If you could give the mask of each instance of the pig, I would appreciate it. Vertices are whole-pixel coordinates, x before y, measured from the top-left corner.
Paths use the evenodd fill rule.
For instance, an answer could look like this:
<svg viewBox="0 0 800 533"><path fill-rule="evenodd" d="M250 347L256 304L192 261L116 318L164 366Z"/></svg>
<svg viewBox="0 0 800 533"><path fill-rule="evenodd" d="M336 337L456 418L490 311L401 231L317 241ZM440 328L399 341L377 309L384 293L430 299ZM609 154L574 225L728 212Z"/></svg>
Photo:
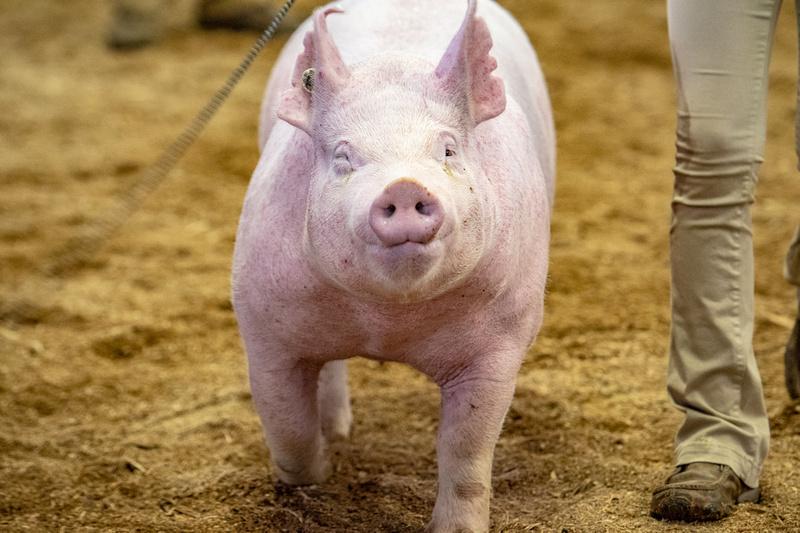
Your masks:
<svg viewBox="0 0 800 533"><path fill-rule="evenodd" d="M519 368L541 325L548 263L549 226L555 174L555 136L548 94L535 52L523 30L506 10L489 0L346 0L317 10L288 41L276 63L265 94L260 129L261 156L245 198L234 251L232 299L247 357L254 405L261 419L275 475L286 484L321 484L331 472L325 444L349 436L352 419L345 361L352 356L405 363L425 374L441 388L441 416L437 439L438 491L428 530L438 532L488 530L494 448L512 398Z"/></svg>

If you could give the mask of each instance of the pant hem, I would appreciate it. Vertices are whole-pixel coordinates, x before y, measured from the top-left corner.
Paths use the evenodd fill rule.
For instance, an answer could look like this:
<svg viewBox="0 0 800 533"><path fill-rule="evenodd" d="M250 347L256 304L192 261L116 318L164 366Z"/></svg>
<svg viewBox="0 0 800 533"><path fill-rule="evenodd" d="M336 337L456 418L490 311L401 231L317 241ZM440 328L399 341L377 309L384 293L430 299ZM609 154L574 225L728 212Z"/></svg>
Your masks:
<svg viewBox="0 0 800 533"><path fill-rule="evenodd" d="M683 465L695 462L709 462L729 466L748 487L755 488L759 486L759 479L761 471L761 465L757 464L753 459L746 456L737 450L719 444L707 445L691 444L693 445L678 447L675 452L676 465Z"/></svg>

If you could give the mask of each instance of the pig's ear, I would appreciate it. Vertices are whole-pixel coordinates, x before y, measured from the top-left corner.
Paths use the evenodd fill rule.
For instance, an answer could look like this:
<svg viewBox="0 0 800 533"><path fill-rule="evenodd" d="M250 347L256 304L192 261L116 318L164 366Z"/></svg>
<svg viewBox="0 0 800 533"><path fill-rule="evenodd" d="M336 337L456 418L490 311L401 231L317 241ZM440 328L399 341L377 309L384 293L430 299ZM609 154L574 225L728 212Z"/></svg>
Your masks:
<svg viewBox="0 0 800 533"><path fill-rule="evenodd" d="M439 84L447 91L465 91L471 117L476 125L499 115L506 109L506 99L503 81L492 73L497 67L497 61L489 53L493 43L488 27L484 20L476 15L476 0L469 0L467 14L458 32L452 41L435 71Z"/></svg>
<svg viewBox="0 0 800 533"><path fill-rule="evenodd" d="M304 50L297 58L292 76L291 87L282 94L277 113L279 118L310 134L312 123L312 104L322 95L330 95L344 85L350 76L349 70L342 60L338 50L327 28L326 17L332 13L343 13L339 7L316 10L313 17L314 25L313 31L306 34L304 41Z"/></svg>

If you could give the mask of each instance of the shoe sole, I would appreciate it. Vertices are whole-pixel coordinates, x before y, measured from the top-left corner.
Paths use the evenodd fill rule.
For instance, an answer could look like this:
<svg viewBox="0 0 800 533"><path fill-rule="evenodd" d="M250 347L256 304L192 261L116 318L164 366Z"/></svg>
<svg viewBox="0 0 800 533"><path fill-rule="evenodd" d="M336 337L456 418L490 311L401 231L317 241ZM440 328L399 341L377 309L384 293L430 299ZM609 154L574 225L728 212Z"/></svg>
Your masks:
<svg viewBox="0 0 800 533"><path fill-rule="evenodd" d="M734 506L730 503L717 502L700 503L689 497L668 489L659 496L654 495L654 499L651 503L650 515L659 520L688 523L717 521L733 513Z"/></svg>
<svg viewBox="0 0 800 533"><path fill-rule="evenodd" d="M737 503L754 503L759 501L761 494L760 487L754 488L748 488L739 495L737 499Z"/></svg>

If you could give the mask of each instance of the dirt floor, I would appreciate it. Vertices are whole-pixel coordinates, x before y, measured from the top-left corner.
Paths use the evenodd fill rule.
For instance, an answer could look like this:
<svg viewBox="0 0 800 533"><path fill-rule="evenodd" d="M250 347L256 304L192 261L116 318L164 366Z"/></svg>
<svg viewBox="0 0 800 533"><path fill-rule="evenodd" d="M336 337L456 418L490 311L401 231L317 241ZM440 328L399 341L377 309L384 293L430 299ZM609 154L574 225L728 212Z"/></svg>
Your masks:
<svg viewBox="0 0 800 533"><path fill-rule="evenodd" d="M214 122L169 179L88 264L49 281L37 270L61 244L116 207L114 202L195 114L248 49L254 35L200 31L177 19L159 46L133 53L111 53L104 46L108 14L103 0L3 0L0 11L0 223L0 385L0 530L13 531L415 531L424 527L434 502L438 391L427 379L404 367L357 360L350 365L355 422L353 440L335 447L335 475L324 485L299 489L276 484L248 390L245 362L229 300L229 270L237 218L249 176L257 161L256 124L262 87L282 39L270 46ZM669 405L664 389L668 327L668 232L673 151L674 99L663 0L515 0L502 2L521 20L538 50L551 88L559 136L559 178L553 226L551 277L544 328L525 363L495 459L491 526L496 531L748 531L800 531L800 405L790 403L782 382L782 350L793 315L794 295L781 276L783 254L798 216L800 185L793 148L796 54L793 4L785 6L772 65L768 148L755 211L758 309L755 345L764 380L773 435L771 452L763 476L763 502L741 506L732 518L706 526L659 523L648 516L649 493L670 471L672 439L681 415ZM298 2L297 13L308 13L314 1ZM14 304L21 298L31 304L21 313Z"/></svg>

